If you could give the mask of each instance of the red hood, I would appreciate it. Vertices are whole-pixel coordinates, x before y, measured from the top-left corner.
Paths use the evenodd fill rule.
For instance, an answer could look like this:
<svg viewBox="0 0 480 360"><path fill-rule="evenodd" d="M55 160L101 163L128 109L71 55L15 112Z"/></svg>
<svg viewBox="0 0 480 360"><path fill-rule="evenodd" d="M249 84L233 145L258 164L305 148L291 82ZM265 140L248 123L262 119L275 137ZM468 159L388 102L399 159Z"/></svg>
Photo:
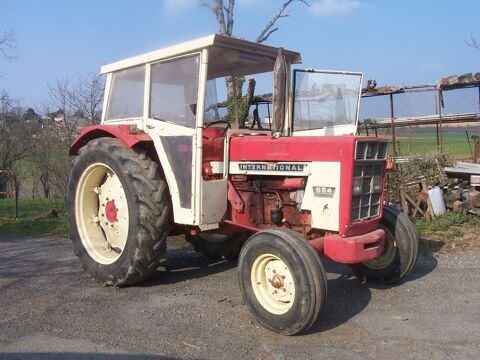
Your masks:
<svg viewBox="0 0 480 360"><path fill-rule="evenodd" d="M256 136L235 136L230 139L230 161L338 161L344 157L352 159L355 147L355 142L360 139L365 140L371 140L373 138L353 136L344 136L304 137L298 136L274 138L267 136L260 135Z"/></svg>

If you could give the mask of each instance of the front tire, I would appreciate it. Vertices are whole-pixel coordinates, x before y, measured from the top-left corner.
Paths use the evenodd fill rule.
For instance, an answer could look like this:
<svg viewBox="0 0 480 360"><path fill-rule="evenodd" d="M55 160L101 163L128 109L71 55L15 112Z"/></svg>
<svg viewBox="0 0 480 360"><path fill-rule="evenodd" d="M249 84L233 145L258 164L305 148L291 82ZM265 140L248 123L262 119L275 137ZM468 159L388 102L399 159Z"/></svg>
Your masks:
<svg viewBox="0 0 480 360"><path fill-rule="evenodd" d="M384 230L386 235L384 252L377 258L370 261L355 265L354 270L360 278L364 278L370 281L390 284L397 283L411 272L418 258L419 238L413 223L405 214L390 206L384 206L383 211L383 218L381 219L380 226Z"/></svg>
<svg viewBox="0 0 480 360"><path fill-rule="evenodd" d="M288 229L270 229L256 233L247 240L240 254L238 272L240 289L245 302L256 319L260 324L273 331L287 335L294 335L305 331L311 327L318 318L324 305L327 291L326 275L321 261L317 253L298 233Z"/></svg>
<svg viewBox="0 0 480 360"><path fill-rule="evenodd" d="M71 236L75 252L86 272L105 285L123 286L136 284L146 278L155 271L166 250L166 240L169 230L169 217L171 209L166 183L160 176L157 165L141 149L137 152L124 146L117 138L100 138L91 141L80 150L72 165L67 191L67 210Z"/></svg>

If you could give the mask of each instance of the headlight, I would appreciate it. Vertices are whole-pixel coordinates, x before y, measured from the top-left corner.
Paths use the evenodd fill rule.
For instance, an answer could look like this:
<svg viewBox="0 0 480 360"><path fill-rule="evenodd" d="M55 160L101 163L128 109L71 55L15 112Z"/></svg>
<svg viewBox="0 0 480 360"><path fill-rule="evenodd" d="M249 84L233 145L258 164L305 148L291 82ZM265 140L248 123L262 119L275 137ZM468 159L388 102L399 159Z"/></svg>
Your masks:
<svg viewBox="0 0 480 360"><path fill-rule="evenodd" d="M362 194L362 190L363 178L354 178L352 187L352 191L353 195L357 196Z"/></svg>

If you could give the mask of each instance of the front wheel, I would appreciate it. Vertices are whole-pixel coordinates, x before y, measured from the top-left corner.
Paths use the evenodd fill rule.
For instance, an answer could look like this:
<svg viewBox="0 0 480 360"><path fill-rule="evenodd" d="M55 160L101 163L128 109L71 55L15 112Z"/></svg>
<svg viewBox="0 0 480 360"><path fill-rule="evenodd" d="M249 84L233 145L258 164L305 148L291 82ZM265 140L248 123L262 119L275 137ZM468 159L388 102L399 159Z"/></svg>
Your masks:
<svg viewBox="0 0 480 360"><path fill-rule="evenodd" d="M364 278L371 281L390 284L398 282L410 273L414 266L418 258L419 238L414 225L408 217L394 208L386 205L383 210L383 218L381 219L380 226L385 232L385 245L383 253L377 258L370 261L355 265L353 269L360 278Z"/></svg>
<svg viewBox="0 0 480 360"><path fill-rule="evenodd" d="M240 289L245 302L258 322L273 331L287 335L293 335L305 331L311 327L318 318L325 303L327 288L326 277L321 260L313 248L296 232L286 229L269 229L257 233L250 237L244 245L240 254L238 272Z"/></svg>

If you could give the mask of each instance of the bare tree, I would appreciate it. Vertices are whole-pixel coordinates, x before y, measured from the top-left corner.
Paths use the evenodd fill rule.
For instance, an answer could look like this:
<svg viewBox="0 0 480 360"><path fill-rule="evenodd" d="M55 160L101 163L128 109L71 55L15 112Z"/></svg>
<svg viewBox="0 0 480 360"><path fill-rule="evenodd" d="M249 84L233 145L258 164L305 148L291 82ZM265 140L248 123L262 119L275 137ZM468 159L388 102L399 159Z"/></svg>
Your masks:
<svg viewBox="0 0 480 360"><path fill-rule="evenodd" d="M221 35L232 36L234 19L233 16L234 14L233 9L234 11L235 0L228 0L228 5L225 5L223 0L198 0L201 4L211 10L216 17L219 28L219 32Z"/></svg>
<svg viewBox="0 0 480 360"><path fill-rule="evenodd" d="M69 79L57 79L54 84L47 84L49 99L48 103L44 107L44 113L50 119L49 127L57 129L58 138L57 140L67 145L71 143L77 134L79 125L80 117L74 117L75 109L74 102L72 98L72 95L74 91Z"/></svg>
<svg viewBox="0 0 480 360"><path fill-rule="evenodd" d="M309 3L305 0L289 0L284 2L277 12L270 20L262 30L255 40L258 43L263 43L269 38L271 34L278 30L278 27L274 27L278 20L282 18L285 18L290 16L286 11L289 6L296 1L304 4L309 7Z"/></svg>
<svg viewBox="0 0 480 360"><path fill-rule="evenodd" d="M245 77L226 77L227 93L227 97L228 117L235 122L237 127L242 126L246 120L248 115L251 101L252 101L255 88L255 83L254 79L249 79L248 84L247 96L242 96L243 85L245 82ZM235 0L199 0L200 4L206 7L215 15L219 28L219 34L227 36L233 36L234 12ZM288 8L297 1L309 7L309 3L305 0L288 0L283 2L276 12L263 28L254 41L260 43L267 41L270 36L278 30L277 22L281 19L291 16L287 12Z"/></svg>
<svg viewBox="0 0 480 360"><path fill-rule="evenodd" d="M199 0L200 4L211 10L211 11L216 17L219 28L220 35L233 36L234 12L235 0L230 0L226 3L227 0ZM305 0L287 0L278 9L277 11L264 27L256 38L255 42L262 43L266 41L270 36L273 33L279 29L274 25L282 18L290 17L286 12L291 5L296 2L300 2L309 7L309 3Z"/></svg>
<svg viewBox="0 0 480 360"><path fill-rule="evenodd" d="M103 77L100 75L89 74L85 76L79 76L77 83L73 90L69 95L72 103L76 111L76 113L84 117L92 125L98 124L100 121L101 109L101 105L103 101L104 91L104 86Z"/></svg>
<svg viewBox="0 0 480 360"><path fill-rule="evenodd" d="M53 193L64 193L68 181L69 165L68 151L70 145L80 131L82 127L88 124L94 125L100 121L101 107L103 99L103 77L89 74L85 76L80 76L74 81L67 79L58 79L52 84L47 84L49 99L43 107L43 120L46 122L43 127L35 136L32 142L31 160L35 167L35 174L42 186L45 197L49 197Z"/></svg>
<svg viewBox="0 0 480 360"><path fill-rule="evenodd" d="M12 169L16 161L24 159L28 156L29 146L29 137L28 132L24 125L20 108L17 100L10 98L7 93L3 92L0 95L0 169Z"/></svg>

